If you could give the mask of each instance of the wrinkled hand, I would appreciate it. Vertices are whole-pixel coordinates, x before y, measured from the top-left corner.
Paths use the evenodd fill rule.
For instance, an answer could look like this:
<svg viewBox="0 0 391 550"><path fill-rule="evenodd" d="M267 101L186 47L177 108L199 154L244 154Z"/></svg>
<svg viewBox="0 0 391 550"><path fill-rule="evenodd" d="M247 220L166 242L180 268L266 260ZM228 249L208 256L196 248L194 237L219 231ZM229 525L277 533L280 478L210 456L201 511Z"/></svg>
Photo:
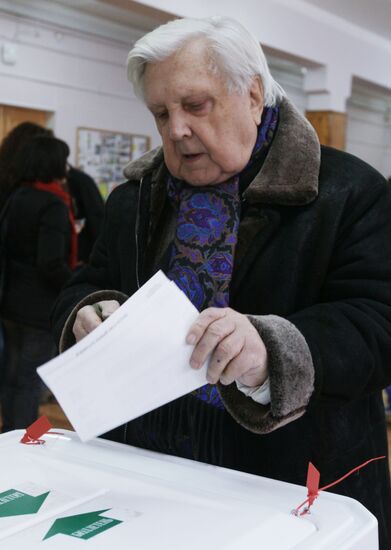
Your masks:
<svg viewBox="0 0 391 550"><path fill-rule="evenodd" d="M186 339L187 343L195 345L190 361L191 368L200 369L210 353L212 354L206 376L209 383L215 384L219 381L225 385L231 384L236 380L249 387L261 386L268 376L267 365L267 353L264 343L255 328L245 315L239 313L229 308L208 308L202 312L190 329Z"/></svg>
<svg viewBox="0 0 391 550"><path fill-rule="evenodd" d="M85 306L78 311L73 328L73 333L77 342L79 341L96 328L117 309L121 306L116 300L105 300L92 305Z"/></svg>

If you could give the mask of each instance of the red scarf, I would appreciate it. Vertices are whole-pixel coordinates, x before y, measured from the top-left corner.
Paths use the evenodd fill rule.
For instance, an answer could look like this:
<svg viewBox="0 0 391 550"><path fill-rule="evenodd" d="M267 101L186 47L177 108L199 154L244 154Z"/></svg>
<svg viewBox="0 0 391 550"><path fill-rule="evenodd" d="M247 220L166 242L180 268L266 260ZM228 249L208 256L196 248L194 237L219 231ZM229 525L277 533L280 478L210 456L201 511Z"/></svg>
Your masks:
<svg viewBox="0 0 391 550"><path fill-rule="evenodd" d="M68 209L69 219L71 227L71 248L69 258L69 263L71 270L75 269L77 263L78 245L76 228L71 196L62 186L59 181L55 181L47 183L37 181L32 183L32 187L39 190L52 193L59 197L64 202Z"/></svg>

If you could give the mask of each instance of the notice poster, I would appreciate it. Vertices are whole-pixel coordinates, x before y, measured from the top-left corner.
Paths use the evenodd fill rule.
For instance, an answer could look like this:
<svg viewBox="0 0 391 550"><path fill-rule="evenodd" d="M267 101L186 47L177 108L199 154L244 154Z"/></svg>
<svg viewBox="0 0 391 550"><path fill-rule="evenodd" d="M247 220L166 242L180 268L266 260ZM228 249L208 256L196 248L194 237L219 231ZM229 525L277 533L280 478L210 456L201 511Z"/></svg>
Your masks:
<svg viewBox="0 0 391 550"><path fill-rule="evenodd" d="M116 186L125 181L123 173L124 168L130 161L135 160L140 157L150 149L150 138L147 136L97 129L81 127L77 129L77 154L76 163L77 167L91 176L97 184L102 196L106 199L109 194Z"/></svg>

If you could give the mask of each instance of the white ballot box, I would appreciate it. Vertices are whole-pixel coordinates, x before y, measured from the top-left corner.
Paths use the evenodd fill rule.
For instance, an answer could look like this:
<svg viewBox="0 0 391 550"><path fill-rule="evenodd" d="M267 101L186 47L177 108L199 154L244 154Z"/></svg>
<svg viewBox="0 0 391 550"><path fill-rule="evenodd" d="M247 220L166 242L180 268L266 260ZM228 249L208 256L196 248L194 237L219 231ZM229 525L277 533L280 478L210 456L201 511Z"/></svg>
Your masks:
<svg viewBox="0 0 391 550"><path fill-rule="evenodd" d="M378 549L376 520L359 502L326 492L320 494L309 515L297 517L290 512L306 499L306 488L235 471L177 458L99 439L83 444L74 432L60 430L62 435L46 434L44 445L21 445L22 430L0 435L0 549L21 550L81 549L128 550L253 550L374 550Z"/></svg>

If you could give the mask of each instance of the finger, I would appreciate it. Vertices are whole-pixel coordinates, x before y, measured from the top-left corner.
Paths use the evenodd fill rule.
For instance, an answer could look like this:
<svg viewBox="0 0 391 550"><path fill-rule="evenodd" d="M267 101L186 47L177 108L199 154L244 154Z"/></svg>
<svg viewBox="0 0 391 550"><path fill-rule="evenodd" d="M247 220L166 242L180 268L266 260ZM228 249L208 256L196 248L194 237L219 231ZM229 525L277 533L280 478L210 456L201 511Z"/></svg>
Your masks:
<svg viewBox="0 0 391 550"><path fill-rule="evenodd" d="M196 345L199 341L210 324L215 320L223 318L226 314L228 308L208 308L201 312L196 321L190 328L186 338L186 343Z"/></svg>
<svg viewBox="0 0 391 550"><path fill-rule="evenodd" d="M106 319L120 307L120 305L118 301L114 300L104 300L106 301L97 302L100 307L102 320Z"/></svg>
<svg viewBox="0 0 391 550"><path fill-rule="evenodd" d="M78 311L75 322L73 328L73 332L77 340L78 341L94 330L98 326L102 323L102 321L95 311L93 306L85 306Z"/></svg>
<svg viewBox="0 0 391 550"><path fill-rule="evenodd" d="M234 331L219 343L212 356L208 368L206 377L209 383L214 384L218 382L229 364L233 360L241 353L244 345L244 340L240 334L236 331Z"/></svg>
<svg viewBox="0 0 391 550"><path fill-rule="evenodd" d="M76 322L75 323L72 329L73 335L74 333L76 343L78 342L86 336L87 334L86 332L81 325Z"/></svg>
<svg viewBox="0 0 391 550"><path fill-rule="evenodd" d="M226 316L210 323L193 350L190 360L191 367L196 369L201 367L205 362L208 357L213 351L219 343L223 340L235 330L235 324L233 319Z"/></svg>

